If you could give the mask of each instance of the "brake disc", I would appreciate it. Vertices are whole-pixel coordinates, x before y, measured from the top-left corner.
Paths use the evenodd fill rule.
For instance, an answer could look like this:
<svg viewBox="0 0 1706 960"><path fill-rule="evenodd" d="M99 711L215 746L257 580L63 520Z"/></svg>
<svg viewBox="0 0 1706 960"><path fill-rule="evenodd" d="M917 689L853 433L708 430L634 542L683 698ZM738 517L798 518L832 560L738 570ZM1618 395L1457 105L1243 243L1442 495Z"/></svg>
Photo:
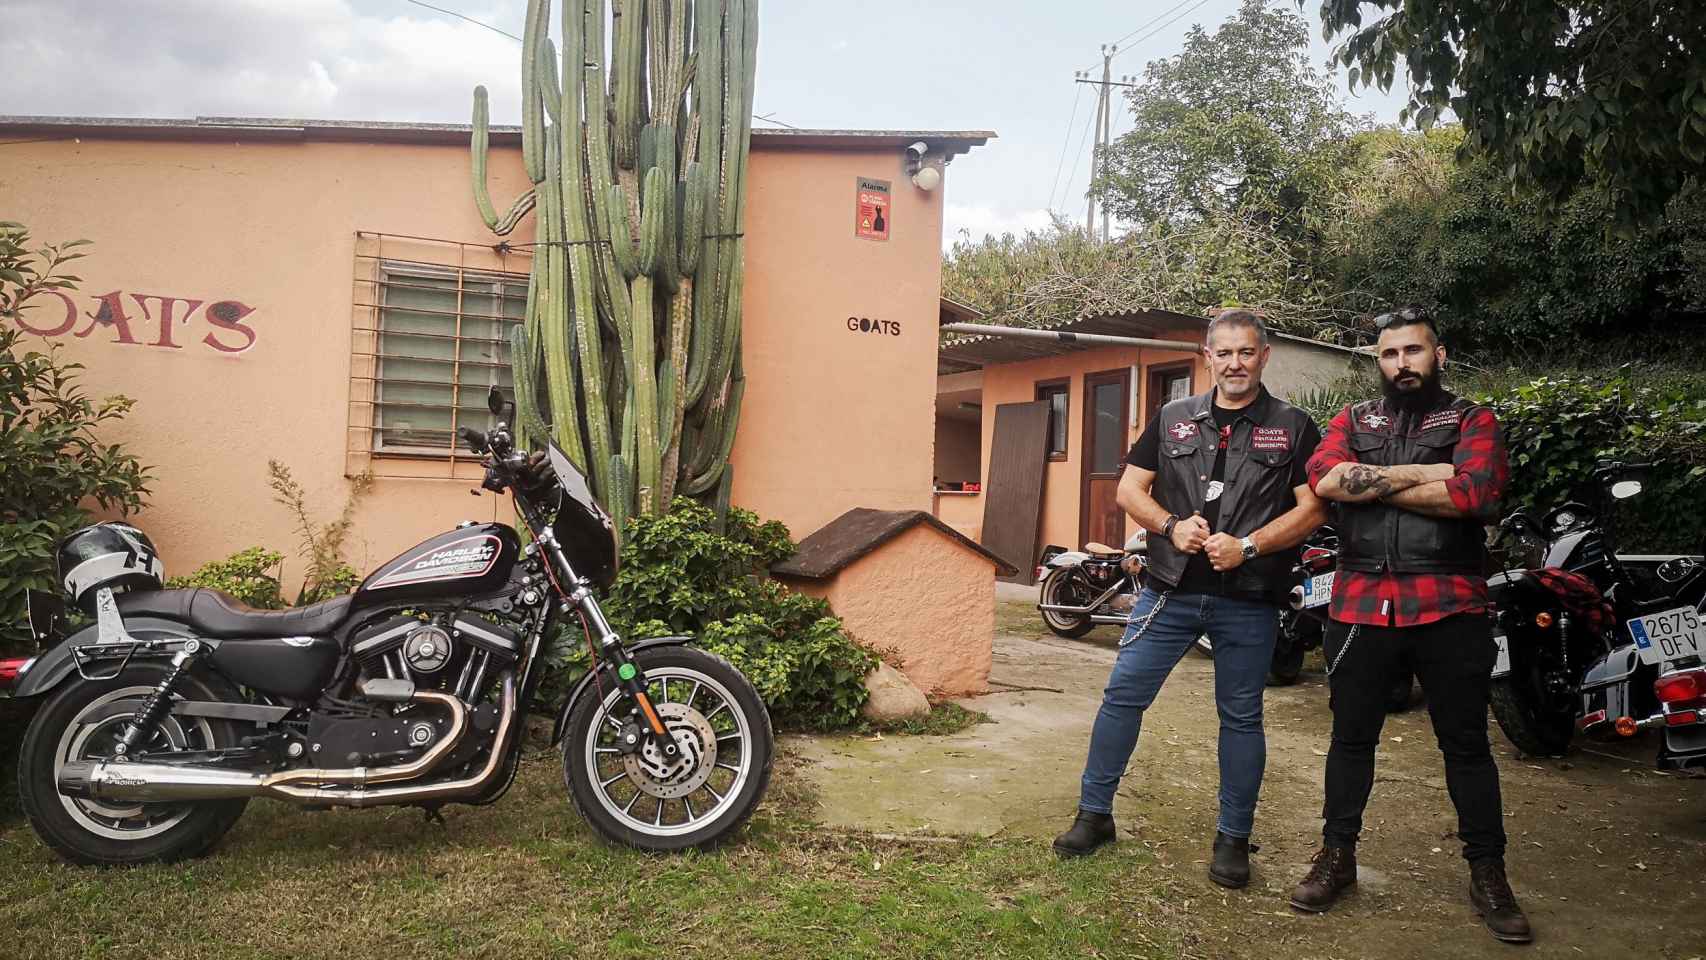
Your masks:
<svg viewBox="0 0 1706 960"><path fill-rule="evenodd" d="M666 756L654 738L648 738L642 749L623 758L623 763L630 778L641 791L663 800L679 798L693 793L707 781L716 764L717 742L715 730L702 714L685 704L667 703L654 707L677 748L675 757Z"/></svg>

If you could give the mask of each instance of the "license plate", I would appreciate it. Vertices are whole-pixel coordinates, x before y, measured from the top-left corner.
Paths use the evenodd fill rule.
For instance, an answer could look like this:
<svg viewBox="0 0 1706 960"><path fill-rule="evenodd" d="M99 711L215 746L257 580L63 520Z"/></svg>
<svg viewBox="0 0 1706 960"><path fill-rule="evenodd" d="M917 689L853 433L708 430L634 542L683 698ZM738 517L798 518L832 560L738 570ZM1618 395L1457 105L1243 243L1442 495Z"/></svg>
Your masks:
<svg viewBox="0 0 1706 960"><path fill-rule="evenodd" d="M1637 648L1639 658L1643 664L1655 665L1687 657L1698 657L1706 643L1706 627L1699 612L1692 606L1681 606L1670 610L1629 620L1627 626Z"/></svg>
<svg viewBox="0 0 1706 960"><path fill-rule="evenodd" d="M1330 602L1335 575L1333 571L1311 577L1305 584L1303 603L1304 608L1318 607Z"/></svg>
<svg viewBox="0 0 1706 960"><path fill-rule="evenodd" d="M1505 635L1499 634L1494 637L1497 646L1495 663L1490 676L1496 678L1507 675L1511 672L1508 639Z"/></svg>

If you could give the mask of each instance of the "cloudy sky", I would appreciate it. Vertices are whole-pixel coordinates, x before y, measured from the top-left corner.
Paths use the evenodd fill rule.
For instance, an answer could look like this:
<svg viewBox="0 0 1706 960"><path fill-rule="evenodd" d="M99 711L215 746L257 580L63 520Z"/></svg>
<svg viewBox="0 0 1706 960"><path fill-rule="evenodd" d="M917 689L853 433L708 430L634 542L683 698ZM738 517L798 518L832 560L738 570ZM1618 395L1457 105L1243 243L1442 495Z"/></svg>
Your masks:
<svg viewBox="0 0 1706 960"><path fill-rule="evenodd" d="M1045 225L1049 208L1082 218L1089 152L1085 136L1094 107L1090 89L1073 84L1074 70L1100 66L1099 45L1125 37L1113 72L1139 74L1147 61L1174 54L1191 23L1214 27L1236 11L1238 0L865 0L762 0L756 113L799 127L962 130L993 129L1000 138L956 161L947 178L947 243L964 230L973 236ZM491 30L400 0L0 0L0 59L8 78L0 87L0 114L162 117L233 116L468 122L472 86L482 82L491 90L493 122L514 124L519 118L519 43ZM519 36L526 0L428 0L435 5ZM1401 104L1400 96L1363 93L1350 107L1391 122ZM1324 65L1328 49L1316 30L1312 58ZM1128 125L1116 112L1114 135Z"/></svg>

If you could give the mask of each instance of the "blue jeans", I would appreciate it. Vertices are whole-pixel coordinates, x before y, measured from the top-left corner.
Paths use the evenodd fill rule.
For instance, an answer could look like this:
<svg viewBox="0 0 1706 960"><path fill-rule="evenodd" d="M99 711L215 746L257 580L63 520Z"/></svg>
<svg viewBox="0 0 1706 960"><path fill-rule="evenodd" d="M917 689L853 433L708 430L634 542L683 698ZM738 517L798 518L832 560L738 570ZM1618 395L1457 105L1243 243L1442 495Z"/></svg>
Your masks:
<svg viewBox="0 0 1706 960"><path fill-rule="evenodd" d="M1115 793L1137 741L1144 711L1150 706L1170 672L1200 634L1207 632L1214 646L1215 698L1220 720L1218 751L1220 781L1218 830L1234 837L1250 837L1265 764L1265 737L1263 729L1263 693L1275 643L1280 611L1270 603L1195 593L1160 593L1146 586L1138 598L1131 615L1094 725L1081 790L1080 809L1111 814Z"/></svg>

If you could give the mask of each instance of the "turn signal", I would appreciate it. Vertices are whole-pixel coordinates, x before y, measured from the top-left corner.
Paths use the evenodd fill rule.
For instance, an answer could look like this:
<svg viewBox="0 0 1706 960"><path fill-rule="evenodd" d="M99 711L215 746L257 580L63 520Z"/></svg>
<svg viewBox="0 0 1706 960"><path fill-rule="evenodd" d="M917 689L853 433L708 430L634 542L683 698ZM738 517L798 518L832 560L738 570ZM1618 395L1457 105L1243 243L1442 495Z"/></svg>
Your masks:
<svg viewBox="0 0 1706 960"><path fill-rule="evenodd" d="M1535 615L1535 622L1537 626L1543 629L1548 628L1554 623L1554 616L1549 612L1543 611Z"/></svg>
<svg viewBox="0 0 1706 960"><path fill-rule="evenodd" d="M1691 671L1662 677L1654 682L1655 694L1661 702L1672 704L1686 703L1706 696L1706 672L1698 671Z"/></svg>
<svg viewBox="0 0 1706 960"><path fill-rule="evenodd" d="M1626 716L1618 718L1615 722L1615 730L1618 735L1624 737L1633 737L1638 731L1638 726L1636 721L1631 717Z"/></svg>

